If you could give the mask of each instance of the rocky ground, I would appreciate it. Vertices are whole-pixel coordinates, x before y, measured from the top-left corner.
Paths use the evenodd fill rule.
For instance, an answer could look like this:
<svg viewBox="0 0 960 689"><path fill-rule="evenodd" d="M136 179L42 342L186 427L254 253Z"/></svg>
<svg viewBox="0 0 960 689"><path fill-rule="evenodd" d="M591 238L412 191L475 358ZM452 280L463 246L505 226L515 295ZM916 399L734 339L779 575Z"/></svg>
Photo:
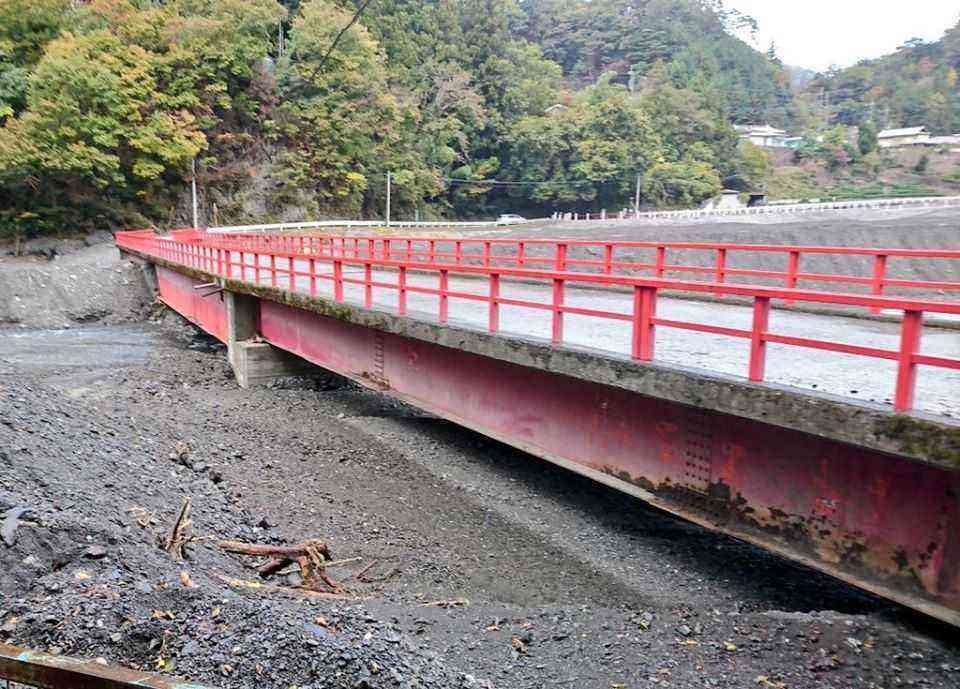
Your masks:
<svg viewBox="0 0 960 689"><path fill-rule="evenodd" d="M583 687L594 689L645 687L960 687L960 646L955 632L744 544L700 530L516 451L331 377L247 391L236 388L221 351L169 314L162 325L76 328L71 338L44 331L0 330L0 512L28 506L9 546L0 541L0 641L165 672L217 687ZM221 539L290 544L313 537L325 539L335 560L354 560L329 571L349 592L343 599L310 598L290 591L241 587L220 577L256 581L247 561L216 548ZM181 563L158 547L186 497L192 498L193 541ZM271 583L296 587L296 574Z"/></svg>
<svg viewBox="0 0 960 689"><path fill-rule="evenodd" d="M143 319L153 297L144 289L139 267L121 259L108 233L92 235L86 242L79 240L35 240L26 246L32 253L19 257L3 255L13 250L6 246L0 246L0 326L14 326L28 328L65 328L91 323L114 324Z"/></svg>

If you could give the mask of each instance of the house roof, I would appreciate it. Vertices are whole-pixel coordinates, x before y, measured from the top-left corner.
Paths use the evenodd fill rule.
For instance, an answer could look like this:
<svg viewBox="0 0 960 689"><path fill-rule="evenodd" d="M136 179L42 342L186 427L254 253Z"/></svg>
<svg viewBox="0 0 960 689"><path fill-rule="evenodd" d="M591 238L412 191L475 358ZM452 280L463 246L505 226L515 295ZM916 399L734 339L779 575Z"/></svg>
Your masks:
<svg viewBox="0 0 960 689"><path fill-rule="evenodd" d="M878 133L878 138L888 138L908 136L914 136L924 134L926 134L925 127L921 126L920 127L902 128L885 130Z"/></svg>
<svg viewBox="0 0 960 689"><path fill-rule="evenodd" d="M778 129L768 125L735 125L735 129L742 134L761 136L784 136L787 132L784 130Z"/></svg>

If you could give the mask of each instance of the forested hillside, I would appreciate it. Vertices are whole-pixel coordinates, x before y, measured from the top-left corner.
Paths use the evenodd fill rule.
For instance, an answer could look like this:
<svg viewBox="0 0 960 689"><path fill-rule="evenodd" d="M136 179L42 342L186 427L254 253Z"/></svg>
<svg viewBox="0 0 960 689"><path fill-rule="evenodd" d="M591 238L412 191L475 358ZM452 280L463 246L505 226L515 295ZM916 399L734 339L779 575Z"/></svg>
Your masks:
<svg viewBox="0 0 960 689"><path fill-rule="evenodd" d="M732 34L752 20L726 10L719 0L379 0L359 2L243 0L0 0L0 234L19 235L97 227L178 224L188 219L183 198L195 163L204 220L222 222L311 217L378 217L383 213L386 171L394 172L394 210L403 217L481 217L505 210L545 214L558 207L582 211L630 206L638 175L645 203L663 206L695 204L726 186L746 188L766 173L766 160L738 144L732 122L785 122L790 108L789 78L775 57L755 52Z"/></svg>
<svg viewBox="0 0 960 689"><path fill-rule="evenodd" d="M804 99L811 104L809 112L825 115L831 123L858 126L869 122L881 129L917 126L926 126L931 133L944 135L960 132L960 89L957 84L960 67L960 22L939 41L928 43L918 39L909 40L895 53L879 59L863 61L850 68L831 71L816 77L806 86Z"/></svg>

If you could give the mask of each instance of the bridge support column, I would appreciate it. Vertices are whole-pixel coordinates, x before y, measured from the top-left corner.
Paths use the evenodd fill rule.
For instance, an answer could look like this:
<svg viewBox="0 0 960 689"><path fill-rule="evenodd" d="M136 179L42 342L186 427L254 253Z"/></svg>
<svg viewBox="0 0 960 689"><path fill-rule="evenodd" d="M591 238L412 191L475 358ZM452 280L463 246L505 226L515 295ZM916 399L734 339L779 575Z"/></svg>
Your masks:
<svg viewBox="0 0 960 689"><path fill-rule="evenodd" d="M230 292L224 292L228 325L227 334L228 359L234 371L238 384L243 388L269 384L278 378L292 376L303 376L315 374L317 369L305 360L258 339L260 302L258 298Z"/></svg>

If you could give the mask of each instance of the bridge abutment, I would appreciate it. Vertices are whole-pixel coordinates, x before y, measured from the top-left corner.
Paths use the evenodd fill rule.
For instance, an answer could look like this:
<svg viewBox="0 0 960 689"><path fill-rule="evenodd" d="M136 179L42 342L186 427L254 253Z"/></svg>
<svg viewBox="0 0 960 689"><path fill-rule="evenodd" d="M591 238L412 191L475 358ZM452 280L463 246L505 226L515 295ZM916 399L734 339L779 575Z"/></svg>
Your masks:
<svg viewBox="0 0 960 689"><path fill-rule="evenodd" d="M258 297L225 291L223 295L226 309L228 360L233 368L238 384L243 388L265 385L281 377L310 375L316 373L316 367L301 358L261 340L259 336L259 320L260 306Z"/></svg>

